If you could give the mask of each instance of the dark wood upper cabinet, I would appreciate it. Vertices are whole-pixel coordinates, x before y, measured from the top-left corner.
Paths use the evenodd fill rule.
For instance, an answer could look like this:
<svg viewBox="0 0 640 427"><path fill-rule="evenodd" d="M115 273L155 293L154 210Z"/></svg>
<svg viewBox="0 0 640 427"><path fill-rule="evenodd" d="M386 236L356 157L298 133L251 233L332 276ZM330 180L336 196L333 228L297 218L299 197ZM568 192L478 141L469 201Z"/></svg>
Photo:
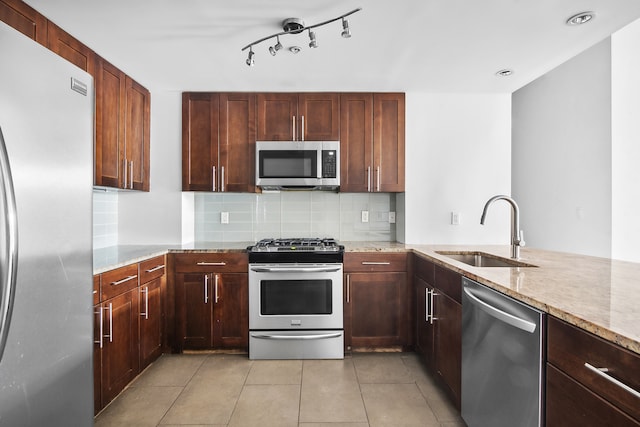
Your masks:
<svg viewBox="0 0 640 427"><path fill-rule="evenodd" d="M255 171L256 109L255 95L250 93L184 93L182 105L182 133L183 191L246 192L255 192Z"/></svg>
<svg viewBox="0 0 640 427"><path fill-rule="evenodd" d="M403 192L405 187L405 93L382 93L373 95L373 153L375 172L374 191L387 192Z"/></svg>
<svg viewBox="0 0 640 427"><path fill-rule="evenodd" d="M95 78L96 74L96 62L97 64L96 54L88 47L79 41L52 22L48 20L47 31L47 47L52 51L90 74Z"/></svg>
<svg viewBox="0 0 640 427"><path fill-rule="evenodd" d="M341 95L340 119L341 135L341 192L404 192L405 154L405 98L403 93L353 93Z"/></svg>
<svg viewBox="0 0 640 427"><path fill-rule="evenodd" d="M42 15L21 0L0 0L0 20L32 39L44 46L47 46L47 19Z"/></svg>
<svg viewBox="0 0 640 427"><path fill-rule="evenodd" d="M313 141L340 140L340 119L339 114L340 108L339 93L259 93L257 97L258 124L257 139L271 141Z"/></svg>
<svg viewBox="0 0 640 427"><path fill-rule="evenodd" d="M98 58L96 69L96 135L95 158L95 185L145 191L149 191L150 169L150 92L123 72L102 58Z"/></svg>

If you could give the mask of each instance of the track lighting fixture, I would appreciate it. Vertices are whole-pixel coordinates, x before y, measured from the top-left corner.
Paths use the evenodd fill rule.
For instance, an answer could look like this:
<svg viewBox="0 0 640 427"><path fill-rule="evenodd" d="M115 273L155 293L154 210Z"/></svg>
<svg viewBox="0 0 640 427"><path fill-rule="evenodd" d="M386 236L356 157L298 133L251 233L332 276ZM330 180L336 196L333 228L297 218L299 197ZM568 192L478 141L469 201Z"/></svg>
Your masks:
<svg viewBox="0 0 640 427"><path fill-rule="evenodd" d="M310 48L317 48L318 46L316 38L315 32L309 30L309 36L310 40L309 45Z"/></svg>
<svg viewBox="0 0 640 427"><path fill-rule="evenodd" d="M299 18L287 18L282 23L282 27L283 31L276 33L255 41L247 45L240 50L244 51L249 49L248 57L245 63L249 66L253 66L255 62L254 57L253 46L257 45L265 41L275 38L277 43L268 48L271 55L276 56L277 52L283 49L283 45L280 43L279 36L283 35L298 34L308 30L310 48L317 48L318 46L315 32L311 30L342 19L342 31L341 36L344 38L350 38L351 34L348 20L345 18L363 9L357 8L340 16L317 24L306 26L303 20ZM299 47L295 46L288 49L295 53L300 51Z"/></svg>
<svg viewBox="0 0 640 427"><path fill-rule="evenodd" d="M246 64L251 67L254 66L255 63L254 58L254 53L252 49L252 47L250 47L250 49L247 60L246 59Z"/></svg>
<svg viewBox="0 0 640 427"><path fill-rule="evenodd" d="M342 22L343 30L341 34L342 37L345 38L350 38L351 36L348 20L347 20L344 18L342 18Z"/></svg>
<svg viewBox="0 0 640 427"><path fill-rule="evenodd" d="M269 51L272 56L274 56L278 53L277 52L283 48L283 45L280 43L279 36L276 36L277 40L277 43L273 46L269 47Z"/></svg>

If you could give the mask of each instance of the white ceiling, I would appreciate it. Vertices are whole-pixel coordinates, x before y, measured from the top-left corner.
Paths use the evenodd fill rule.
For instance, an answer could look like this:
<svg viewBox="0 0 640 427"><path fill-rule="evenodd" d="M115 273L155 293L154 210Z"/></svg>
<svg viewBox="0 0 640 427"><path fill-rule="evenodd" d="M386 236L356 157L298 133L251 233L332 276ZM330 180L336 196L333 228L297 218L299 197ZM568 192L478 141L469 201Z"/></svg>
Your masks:
<svg viewBox="0 0 640 427"><path fill-rule="evenodd" d="M640 17L640 0L317 0L313 3L294 0L101 0L24 0L33 7L151 90L254 91L365 91L444 92L512 92ZM308 33L281 37L284 46L298 45L304 49L297 56L283 50L274 58L267 51L272 42L265 42L255 48L255 67L245 65L247 53L240 49L255 40L280 31L282 20L289 17L301 17L310 25L336 17L358 7L364 9L349 18L353 38L340 38L341 21L316 29L319 49L308 49ZM564 24L568 17L586 10L595 11L597 17L587 25L572 28ZM496 77L494 72L511 67L515 73L509 77Z"/></svg>

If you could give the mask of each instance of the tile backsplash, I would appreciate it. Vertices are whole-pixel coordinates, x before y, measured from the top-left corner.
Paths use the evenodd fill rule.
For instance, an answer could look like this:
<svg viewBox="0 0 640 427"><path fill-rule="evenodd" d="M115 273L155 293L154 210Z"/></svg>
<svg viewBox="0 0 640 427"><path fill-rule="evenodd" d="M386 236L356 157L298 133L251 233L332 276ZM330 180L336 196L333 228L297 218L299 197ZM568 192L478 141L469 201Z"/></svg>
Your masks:
<svg viewBox="0 0 640 427"><path fill-rule="evenodd" d="M346 241L396 241L396 223L389 223L389 212L396 212L396 195L392 193L341 193L319 192L282 192L258 194L228 193L223 194L203 193L195 193L195 242L253 242L263 238L296 237L330 237ZM362 211L368 211L368 222L362 222ZM221 221L223 212L228 214L228 224Z"/></svg>
<svg viewBox="0 0 640 427"><path fill-rule="evenodd" d="M99 190L94 190L93 195L93 245L94 249L102 248L117 245L118 243L118 192L107 192Z"/></svg>

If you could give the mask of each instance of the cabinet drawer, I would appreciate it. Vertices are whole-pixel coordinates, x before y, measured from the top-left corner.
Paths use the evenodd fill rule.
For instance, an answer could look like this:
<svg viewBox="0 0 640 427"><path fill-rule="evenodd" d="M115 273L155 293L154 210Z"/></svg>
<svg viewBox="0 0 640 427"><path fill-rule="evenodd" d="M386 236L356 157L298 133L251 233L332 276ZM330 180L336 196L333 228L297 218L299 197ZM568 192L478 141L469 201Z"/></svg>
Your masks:
<svg viewBox="0 0 640 427"><path fill-rule="evenodd" d="M407 268L407 253L364 253L345 253L344 258L344 270L346 273L355 272L406 272Z"/></svg>
<svg viewBox="0 0 640 427"><path fill-rule="evenodd" d="M159 256L140 262L139 266L140 284L146 283L152 280L164 276L166 268L165 263L165 256Z"/></svg>
<svg viewBox="0 0 640 427"><path fill-rule="evenodd" d="M100 290L100 275L94 275L93 278L93 304L96 305L100 302L101 295Z"/></svg>
<svg viewBox="0 0 640 427"><path fill-rule="evenodd" d="M640 398L605 377L605 372L601 375L588 368L586 363L595 368L607 368L606 374L640 393L640 356L578 328L549 315L547 332L548 346L548 361L595 393L616 406L640 422Z"/></svg>
<svg viewBox="0 0 640 427"><path fill-rule="evenodd" d="M138 264L133 264L106 272L101 274L101 289L102 301L121 294L138 286Z"/></svg>
<svg viewBox="0 0 640 427"><path fill-rule="evenodd" d="M175 268L176 272L212 272L212 271L224 273L225 272L248 272L248 257L246 253L202 253L198 254L175 254Z"/></svg>
<svg viewBox="0 0 640 427"><path fill-rule="evenodd" d="M599 427L604 426L629 427L640 426L640 424L621 411L580 384L573 379L551 365L547 363L546 394L546 427Z"/></svg>
<svg viewBox="0 0 640 427"><path fill-rule="evenodd" d="M414 274L419 277L427 283L434 284L435 264L425 259L415 255L414 266Z"/></svg>
<svg viewBox="0 0 640 427"><path fill-rule="evenodd" d="M462 287L462 275L458 273L437 265L435 267L435 275L434 286L439 289L454 300L460 304L462 303L461 299Z"/></svg>

